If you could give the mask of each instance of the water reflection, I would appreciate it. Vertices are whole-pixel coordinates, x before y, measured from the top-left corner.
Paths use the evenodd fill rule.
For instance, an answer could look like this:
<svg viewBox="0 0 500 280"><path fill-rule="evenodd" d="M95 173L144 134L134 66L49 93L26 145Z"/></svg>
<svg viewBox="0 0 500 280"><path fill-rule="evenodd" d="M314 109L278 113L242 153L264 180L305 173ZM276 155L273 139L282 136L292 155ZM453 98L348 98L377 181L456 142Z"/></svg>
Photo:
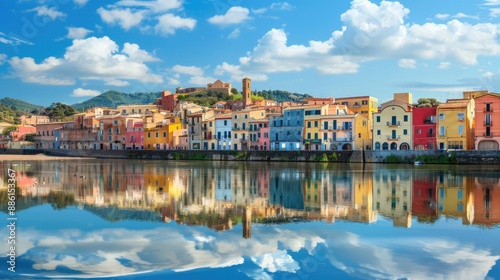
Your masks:
<svg viewBox="0 0 500 280"><path fill-rule="evenodd" d="M301 278L319 276L321 269L307 270L308 262L337 269L340 277L348 275L354 278L445 278L464 275L473 276L468 279L485 277L499 259L499 247L492 248L487 238L477 237L497 235L500 221L500 173L494 167L349 165L340 164L215 162L105 161L76 161L16 162L0 163L2 177L8 167L16 169L18 190L17 211L21 215L31 209L57 216L57 225L36 224L36 217L23 217L26 224L33 223L21 236L23 247L18 251L30 273L39 273L51 276L73 274L91 276L132 274L147 271L179 272L205 268L225 268L247 264L241 271L250 278L268 277L274 273L303 273ZM442 220L459 220L461 225L482 231L464 233L463 227L442 237L420 232L423 226L430 225L443 229ZM0 189L0 209L6 214L6 177ZM59 212L55 214L43 207L49 206ZM133 221L142 223L130 225L119 222ZM95 215L107 223L95 221ZM352 227L352 225L370 225L370 227ZM415 231L401 233L409 228Z"/></svg>
<svg viewBox="0 0 500 280"><path fill-rule="evenodd" d="M205 225L217 230L231 229L233 224L245 220L264 223L283 222L301 220L323 220L332 224L336 219L365 223L377 222L377 217L391 219L395 227L411 227L412 217L416 217L418 222L433 223L441 216L460 219L464 223L491 226L500 223L500 174L485 170L477 177L477 171L444 167L420 168L399 168L370 165L309 164L288 163L194 162L105 161L49 161L45 162L15 163L11 168L17 169L18 181L23 208L50 202L57 208L75 204L98 213L110 220L135 219L140 217L128 217L119 211L105 214L97 208L141 210L157 213L162 221L196 225ZM6 204L2 203L0 209L6 213ZM1 188L6 191L6 177ZM2 163L2 169L7 168L7 163Z"/></svg>

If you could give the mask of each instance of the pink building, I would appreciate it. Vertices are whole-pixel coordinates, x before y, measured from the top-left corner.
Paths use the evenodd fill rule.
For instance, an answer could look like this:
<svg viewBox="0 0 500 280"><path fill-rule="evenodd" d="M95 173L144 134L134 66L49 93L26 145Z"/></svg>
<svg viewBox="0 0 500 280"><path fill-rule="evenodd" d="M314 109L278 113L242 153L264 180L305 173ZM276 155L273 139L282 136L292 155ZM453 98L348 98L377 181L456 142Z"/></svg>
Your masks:
<svg viewBox="0 0 500 280"><path fill-rule="evenodd" d="M493 93L489 93L476 98L475 99L476 106L475 109L475 119L476 117L474 134L475 144L475 149L480 150L500 150L500 94Z"/></svg>
<svg viewBox="0 0 500 280"><path fill-rule="evenodd" d="M413 127L413 149L418 150L433 150L437 148L436 128L437 126L436 121L436 117L437 107L418 107L413 109L412 113Z"/></svg>
<svg viewBox="0 0 500 280"><path fill-rule="evenodd" d="M270 145L269 130L269 119L260 119L258 120L253 120L249 122L249 146L250 150L269 150Z"/></svg>
<svg viewBox="0 0 500 280"><path fill-rule="evenodd" d="M142 120L134 119L130 119L127 121L126 134L126 149L133 149L131 150L140 149L144 149L144 133L143 124Z"/></svg>
<svg viewBox="0 0 500 280"><path fill-rule="evenodd" d="M35 134L36 132L36 127L28 125L19 125L16 130L11 132L11 141L15 141L13 142L25 140L25 135L30 134Z"/></svg>

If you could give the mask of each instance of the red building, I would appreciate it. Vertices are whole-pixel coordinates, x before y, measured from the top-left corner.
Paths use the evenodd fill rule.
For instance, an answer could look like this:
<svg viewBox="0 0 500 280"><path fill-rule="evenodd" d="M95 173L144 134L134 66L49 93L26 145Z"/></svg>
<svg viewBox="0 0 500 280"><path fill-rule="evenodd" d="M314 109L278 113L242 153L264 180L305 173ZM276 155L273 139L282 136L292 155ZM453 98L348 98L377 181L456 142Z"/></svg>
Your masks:
<svg viewBox="0 0 500 280"><path fill-rule="evenodd" d="M418 107L413 109L413 142L414 146L413 149L418 150L433 150L437 148L436 127L436 115L437 107Z"/></svg>
<svg viewBox="0 0 500 280"><path fill-rule="evenodd" d="M438 219L437 196L437 189L436 185L437 181L437 178L434 173L413 173L413 183L412 206L412 215L416 217L419 222L426 222L428 223L436 221Z"/></svg>

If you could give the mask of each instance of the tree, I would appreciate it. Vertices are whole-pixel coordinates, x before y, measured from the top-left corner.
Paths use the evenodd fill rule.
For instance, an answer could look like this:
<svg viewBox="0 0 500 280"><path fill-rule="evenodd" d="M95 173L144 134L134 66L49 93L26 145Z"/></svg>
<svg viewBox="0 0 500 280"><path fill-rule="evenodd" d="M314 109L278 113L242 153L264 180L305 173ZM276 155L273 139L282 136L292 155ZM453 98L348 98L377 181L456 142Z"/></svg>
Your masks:
<svg viewBox="0 0 500 280"><path fill-rule="evenodd" d="M59 102L51 104L48 108L47 106L46 110L45 110L50 119L54 121L60 121L65 119L66 117L74 115L76 111L72 106L66 105Z"/></svg>
<svg viewBox="0 0 500 280"><path fill-rule="evenodd" d="M9 136L11 132L16 131L17 129L17 127L15 126L9 126L5 128L4 128L2 132L2 135L5 136Z"/></svg>
<svg viewBox="0 0 500 280"><path fill-rule="evenodd" d="M234 94L239 94L238 90L235 88L231 88L231 93Z"/></svg>
<svg viewBox="0 0 500 280"><path fill-rule="evenodd" d="M434 98L419 98L417 102L418 102L417 107L436 107L441 103Z"/></svg>

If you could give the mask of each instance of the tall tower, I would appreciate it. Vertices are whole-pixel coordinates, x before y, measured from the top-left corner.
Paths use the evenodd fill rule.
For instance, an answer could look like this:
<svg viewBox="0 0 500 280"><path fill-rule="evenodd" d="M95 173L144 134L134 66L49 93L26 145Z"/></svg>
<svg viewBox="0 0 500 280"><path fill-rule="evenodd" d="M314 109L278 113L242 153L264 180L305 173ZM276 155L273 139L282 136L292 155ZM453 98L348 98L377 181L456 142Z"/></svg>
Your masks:
<svg viewBox="0 0 500 280"><path fill-rule="evenodd" d="M245 107L249 106L252 102L251 101L251 79L246 77L247 78L242 79L242 95L244 103L244 107Z"/></svg>

